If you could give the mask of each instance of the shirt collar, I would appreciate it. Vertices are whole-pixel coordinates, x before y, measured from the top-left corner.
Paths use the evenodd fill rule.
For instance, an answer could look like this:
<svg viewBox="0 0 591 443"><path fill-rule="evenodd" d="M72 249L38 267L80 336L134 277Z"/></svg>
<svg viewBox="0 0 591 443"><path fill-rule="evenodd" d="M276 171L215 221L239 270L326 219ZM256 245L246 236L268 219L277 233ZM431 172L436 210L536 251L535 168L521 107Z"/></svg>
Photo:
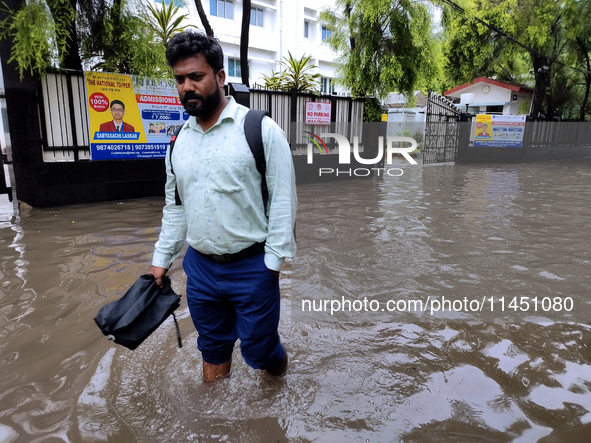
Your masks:
<svg viewBox="0 0 591 443"><path fill-rule="evenodd" d="M220 115L217 121L207 132L211 131L214 128L222 123L223 121L228 120L234 121L237 117L237 113L239 112L239 106L235 100L233 96L227 96L224 98L228 99L228 103ZM197 122L196 117L191 116L188 121L188 127L189 127L200 132L203 132L201 128Z"/></svg>

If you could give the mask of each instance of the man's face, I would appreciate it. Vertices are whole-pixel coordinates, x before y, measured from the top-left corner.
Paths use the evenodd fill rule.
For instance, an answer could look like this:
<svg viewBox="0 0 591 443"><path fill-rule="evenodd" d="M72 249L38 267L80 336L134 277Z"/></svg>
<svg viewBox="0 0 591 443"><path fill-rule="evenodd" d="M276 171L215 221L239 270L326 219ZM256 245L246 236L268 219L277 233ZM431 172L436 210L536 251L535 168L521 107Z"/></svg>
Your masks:
<svg viewBox="0 0 591 443"><path fill-rule="evenodd" d="M125 113L125 111L122 105L118 104L114 104L110 109L114 120L117 122L121 122Z"/></svg>
<svg viewBox="0 0 591 443"><path fill-rule="evenodd" d="M225 79L225 73L222 68L218 73L214 73L213 69L207 62L203 55L197 53L197 55L179 60L173 67L173 71L180 99L188 114L196 117L205 119L215 113L220 104L222 97L220 90L224 83Z"/></svg>

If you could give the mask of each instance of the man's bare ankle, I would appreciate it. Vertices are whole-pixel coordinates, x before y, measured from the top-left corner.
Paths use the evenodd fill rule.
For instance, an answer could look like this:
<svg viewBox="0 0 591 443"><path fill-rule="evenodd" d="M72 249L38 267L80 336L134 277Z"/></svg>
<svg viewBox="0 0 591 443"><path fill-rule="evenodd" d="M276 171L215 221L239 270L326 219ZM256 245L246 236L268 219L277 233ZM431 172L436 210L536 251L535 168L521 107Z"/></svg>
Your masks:
<svg viewBox="0 0 591 443"><path fill-rule="evenodd" d="M206 382L211 382L229 377L231 369L231 360L221 364L213 364L203 361L203 380Z"/></svg>

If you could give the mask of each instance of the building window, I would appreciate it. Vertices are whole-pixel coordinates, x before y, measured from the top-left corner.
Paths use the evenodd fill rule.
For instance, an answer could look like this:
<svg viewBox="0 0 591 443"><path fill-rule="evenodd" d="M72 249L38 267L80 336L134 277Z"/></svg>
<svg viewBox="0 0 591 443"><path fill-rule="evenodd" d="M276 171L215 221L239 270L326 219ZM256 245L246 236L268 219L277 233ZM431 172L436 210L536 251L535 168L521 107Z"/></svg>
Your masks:
<svg viewBox="0 0 591 443"><path fill-rule="evenodd" d="M182 0L157 0L164 5L168 6L171 2L173 2L175 7L176 6L183 7L184 5L184 1Z"/></svg>
<svg viewBox="0 0 591 443"><path fill-rule="evenodd" d="M233 19L233 0L210 0L210 13L212 16L216 16L225 18L229 19Z"/></svg>
<svg viewBox="0 0 591 443"><path fill-rule="evenodd" d="M228 76L241 78L241 69L240 60L238 59L228 58Z"/></svg>
<svg viewBox="0 0 591 443"><path fill-rule="evenodd" d="M321 80L321 93L324 94L332 94L334 91L334 87L333 80L332 78L322 77Z"/></svg>
<svg viewBox="0 0 591 443"><path fill-rule="evenodd" d="M309 21L305 20L304 23L304 38L309 38Z"/></svg>
<svg viewBox="0 0 591 443"><path fill-rule="evenodd" d="M332 32L332 31L327 28L326 26L322 26L322 41L324 41L329 38Z"/></svg>
<svg viewBox="0 0 591 443"><path fill-rule="evenodd" d="M503 114L504 110L504 106L502 105L495 105L493 106L487 106L486 108L486 112L490 114Z"/></svg>
<svg viewBox="0 0 591 443"><path fill-rule="evenodd" d="M258 26L263 27L263 9L261 8L254 7L252 8L251 9L251 15L250 24L254 26Z"/></svg>

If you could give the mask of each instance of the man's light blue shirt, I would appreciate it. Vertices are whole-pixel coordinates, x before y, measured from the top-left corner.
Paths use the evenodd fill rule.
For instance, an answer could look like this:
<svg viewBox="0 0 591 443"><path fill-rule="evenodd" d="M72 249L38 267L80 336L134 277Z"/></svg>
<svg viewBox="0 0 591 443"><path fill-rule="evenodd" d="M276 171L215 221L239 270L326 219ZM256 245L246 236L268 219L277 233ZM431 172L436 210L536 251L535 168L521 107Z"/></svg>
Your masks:
<svg viewBox="0 0 591 443"><path fill-rule="evenodd" d="M168 269L183 247L185 240L200 253L219 255L238 252L255 243L265 242L265 264L270 269L279 271L285 258L295 256L295 244L293 233L297 204L295 181L290 148L283 132L272 119L265 117L262 122L262 134L266 164L266 179L269 192L268 219L264 213L260 175L244 134L244 120L248 109L236 103L232 97L228 97L229 102L214 125L204 132L194 117L190 117L176 140L172 156L173 174L171 170L170 149L166 155L166 204L164 208L160 235L155 247L152 265ZM175 203L175 184L183 204L178 207Z"/></svg>

